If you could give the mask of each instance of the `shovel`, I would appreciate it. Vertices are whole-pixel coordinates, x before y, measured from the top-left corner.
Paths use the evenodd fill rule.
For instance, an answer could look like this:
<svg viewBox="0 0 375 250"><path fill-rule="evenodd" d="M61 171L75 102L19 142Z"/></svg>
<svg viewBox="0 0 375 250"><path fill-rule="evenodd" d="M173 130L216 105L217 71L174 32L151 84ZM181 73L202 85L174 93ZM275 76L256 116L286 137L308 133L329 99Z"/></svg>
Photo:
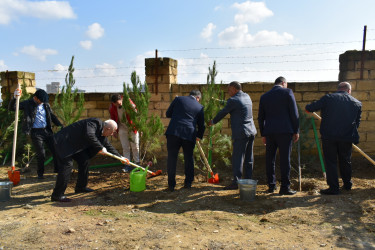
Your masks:
<svg viewBox="0 0 375 250"><path fill-rule="evenodd" d="M20 181L20 171L15 171L15 166L16 146L17 138L18 122L18 118L19 104L20 96L16 96L16 106L15 113L14 132L13 142L12 153L12 163L11 161L12 166L10 171L8 171L8 176L10 181L14 183L13 184L15 187ZM20 84L18 84L17 88L20 92Z"/></svg>
<svg viewBox="0 0 375 250"><path fill-rule="evenodd" d="M375 161L364 152L357 146L353 144L352 143L353 148L363 156L375 166ZM322 119L319 115L314 112L312 112L312 115L318 119L320 120Z"/></svg>
<svg viewBox="0 0 375 250"><path fill-rule="evenodd" d="M158 170L155 172L153 172L138 165L131 162L128 163L128 164L137 168L140 168L144 170L145 171L147 170L148 173L152 175L147 178L151 178L159 175L162 174L162 170ZM108 156L116 159L122 162L124 161L124 159L109 152L104 152L102 153Z"/></svg>
<svg viewBox="0 0 375 250"><path fill-rule="evenodd" d="M196 141L196 143L201 154L201 158L202 157L211 177L208 180L209 183L219 183L219 178L218 173L214 174L209 164L202 148L199 142L200 141Z"/></svg>

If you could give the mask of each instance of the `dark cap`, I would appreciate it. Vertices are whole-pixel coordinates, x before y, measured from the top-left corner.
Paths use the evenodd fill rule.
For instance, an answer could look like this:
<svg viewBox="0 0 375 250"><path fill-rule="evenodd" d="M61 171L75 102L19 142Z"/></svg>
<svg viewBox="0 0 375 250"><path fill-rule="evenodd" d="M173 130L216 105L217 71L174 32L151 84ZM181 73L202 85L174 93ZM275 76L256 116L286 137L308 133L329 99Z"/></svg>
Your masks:
<svg viewBox="0 0 375 250"><path fill-rule="evenodd" d="M38 89L34 94L34 96L36 96L41 102L46 103L48 102L49 98L48 94L43 90L42 89Z"/></svg>

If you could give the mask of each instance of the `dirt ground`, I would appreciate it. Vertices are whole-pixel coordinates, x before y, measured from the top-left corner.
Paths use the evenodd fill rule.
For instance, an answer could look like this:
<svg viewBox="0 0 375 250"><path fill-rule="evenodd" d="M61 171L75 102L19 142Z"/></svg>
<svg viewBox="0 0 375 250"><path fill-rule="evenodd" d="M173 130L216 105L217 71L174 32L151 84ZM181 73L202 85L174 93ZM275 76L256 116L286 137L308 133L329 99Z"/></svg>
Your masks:
<svg viewBox="0 0 375 250"><path fill-rule="evenodd" d="M302 173L302 191L293 196L281 196L277 193L267 195L265 182L264 165L262 160L256 159L253 178L259 180L255 200L250 202L240 200L239 190L225 191L221 188L230 182L231 168L218 169L221 184L216 185L207 183L203 175L198 172L192 190L182 189L184 176L180 165L176 191L171 193L164 191L167 186L167 176L165 172L165 160L152 167L153 170L163 169L163 174L157 177L147 179L147 190L137 193L129 191L129 173L121 173L121 167L115 167L96 169L90 172L89 186L97 191L86 194L73 194L77 173L73 173L66 195L74 200L70 203L50 202L50 196L55 183L55 176L52 172L52 166L47 167L46 179L38 181L34 164L30 167L31 171L22 175L20 184L13 188L11 200L0 203L0 249L276 249L330 249L375 249L375 167L362 158L353 158L353 190L344 192L336 196L320 196L318 190L327 187L320 171L312 171L305 167ZM0 181L7 181L7 171L10 167L2 166L0 170ZM293 188L298 190L298 181L296 171L292 171ZM108 159L96 159L93 164L114 162Z"/></svg>

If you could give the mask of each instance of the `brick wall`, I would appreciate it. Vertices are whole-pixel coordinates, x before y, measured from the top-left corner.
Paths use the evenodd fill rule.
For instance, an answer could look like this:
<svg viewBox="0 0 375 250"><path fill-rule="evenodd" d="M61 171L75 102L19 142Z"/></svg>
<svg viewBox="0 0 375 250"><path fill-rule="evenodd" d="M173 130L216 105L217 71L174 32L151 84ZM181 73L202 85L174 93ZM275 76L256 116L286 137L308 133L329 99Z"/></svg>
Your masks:
<svg viewBox="0 0 375 250"><path fill-rule="evenodd" d="M359 131L361 136L359 147L368 154L375 154L375 134L373 133L375 125L375 55L374 51L366 51L363 57L360 51L348 51L340 56L340 73L339 77L340 81L344 81L349 81L352 85L352 95L362 102L363 106L362 120ZM160 116L165 128L168 124L170 119L166 118L165 112L176 95L186 95L193 89L203 90L204 84L177 84L177 72L178 61L170 58L147 58L145 62L146 80L148 84L150 92L152 93L150 102L149 111ZM332 82L313 82L295 83L291 82L287 84L294 92L297 103L302 109L309 103L320 98L325 94L336 91L337 85L339 81L330 81ZM90 117L97 117L104 120L109 118L108 108L110 103L110 97L112 93L85 93L85 110L83 113L82 119ZM273 83L260 82L242 83L243 91L249 94L253 102L253 109L255 125L258 129L257 119L260 96L264 93L272 88ZM7 73L13 76L10 86L12 92L13 85L20 81L24 76L30 76L27 81L30 86L35 87L35 77L34 73L14 72ZM261 141L260 134L255 138L254 151L256 155L264 154L265 149ZM223 119L223 133L231 134L229 115ZM2 71L2 95L7 91L8 83ZM362 58L364 58L364 69L363 80L360 79L361 63ZM112 140L115 146L121 151L121 147L117 140L113 138ZM226 99L229 98L227 91L227 85L220 86L226 94ZM50 94L50 103L52 103L54 96ZM160 139L165 140L164 135ZM312 131L309 136L313 136ZM163 153L167 150L162 149ZM315 123L319 126L319 122Z"/></svg>

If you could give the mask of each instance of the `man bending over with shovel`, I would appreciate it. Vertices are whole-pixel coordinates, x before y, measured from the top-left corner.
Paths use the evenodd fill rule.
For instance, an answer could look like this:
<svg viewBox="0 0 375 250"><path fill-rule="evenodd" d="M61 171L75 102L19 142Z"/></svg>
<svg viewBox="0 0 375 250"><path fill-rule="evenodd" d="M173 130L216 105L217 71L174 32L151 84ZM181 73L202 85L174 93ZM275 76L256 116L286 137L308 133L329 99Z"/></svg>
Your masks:
<svg viewBox="0 0 375 250"><path fill-rule="evenodd" d="M73 166L73 159L77 162L79 167L78 172L78 177L75 189L75 193L93 192L94 190L87 187L88 177L88 160L98 153L106 153L107 151L124 159L124 163L129 163L128 159L121 156L108 140L107 137L112 135L117 130L117 126L116 122L112 120L108 120L104 122L97 118L88 118L74 123L64 128L54 135L55 151L58 159L59 169L55 187L52 194L51 201L68 202L72 200L63 195L66 189L68 184Z"/></svg>

